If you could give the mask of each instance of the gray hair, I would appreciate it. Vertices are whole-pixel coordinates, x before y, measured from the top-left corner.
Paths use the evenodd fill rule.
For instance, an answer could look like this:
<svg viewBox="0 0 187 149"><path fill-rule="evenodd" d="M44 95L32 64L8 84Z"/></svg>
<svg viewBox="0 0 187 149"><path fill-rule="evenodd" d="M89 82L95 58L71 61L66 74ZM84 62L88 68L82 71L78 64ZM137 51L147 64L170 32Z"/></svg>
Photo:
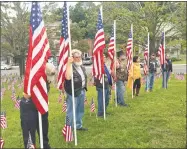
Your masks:
<svg viewBox="0 0 187 149"><path fill-rule="evenodd" d="M71 52L71 56L73 56L77 53L80 57L82 54L82 52L81 51L77 49L73 49Z"/></svg>

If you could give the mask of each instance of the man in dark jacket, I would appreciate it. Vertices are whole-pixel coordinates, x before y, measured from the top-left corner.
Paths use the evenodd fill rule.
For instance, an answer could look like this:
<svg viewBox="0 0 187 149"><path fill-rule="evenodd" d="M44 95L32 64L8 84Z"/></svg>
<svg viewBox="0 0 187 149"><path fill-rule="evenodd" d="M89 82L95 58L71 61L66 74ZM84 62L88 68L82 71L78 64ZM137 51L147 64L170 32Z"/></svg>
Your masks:
<svg viewBox="0 0 187 149"><path fill-rule="evenodd" d="M107 69L106 65L104 64L104 72L105 70L104 79L104 85L105 89L104 87L105 95L105 109L106 111L108 104L109 106L109 100L111 92L110 87L111 89L112 83L112 78L110 73L109 72L108 67ZM101 84L99 79L94 78L94 83L96 87L96 89L98 93L97 100L98 98L98 114L96 114L100 117L103 117L104 116L103 101L103 84ZM105 60L106 62L106 57L104 54L104 62L105 64Z"/></svg>
<svg viewBox="0 0 187 149"><path fill-rule="evenodd" d="M81 58L82 52L76 49L73 49L71 53L71 58L70 56L68 60L67 67L65 77L64 88L67 95L67 110L66 117L68 117L70 125L71 125L73 129L74 125L73 127L73 109L72 96L72 92L71 77L73 73L74 89L75 107L76 125L76 129L78 130L82 130L84 131L89 129L83 127L82 120L82 118L84 114L84 107L85 91L87 91L87 77L85 68L82 65L82 56Z"/></svg>
<svg viewBox="0 0 187 149"><path fill-rule="evenodd" d="M170 56L166 55L165 66L164 68L164 64L161 66L162 70L162 77L163 75L162 84L162 88L168 88L168 80L170 76L170 72L171 74L173 70L172 66L172 62L169 57ZM164 79L164 71L166 76ZM164 82L165 80L165 84Z"/></svg>
<svg viewBox="0 0 187 149"><path fill-rule="evenodd" d="M20 110L21 126L23 135L24 147L27 148L36 148L36 144L35 135L36 129L39 135L39 127L38 114L38 110L37 110L35 105L32 100L30 95L23 93L23 96L20 103ZM49 149L51 148L49 144L48 131L49 124L48 121L48 112L46 112L46 113L42 115L42 121L43 139L43 146L45 149ZM54 81L55 73L55 66L52 64L47 62L45 72L47 76L47 80L46 84L47 88L47 92L49 92L50 88L50 83Z"/></svg>
<svg viewBox="0 0 187 149"><path fill-rule="evenodd" d="M149 61L149 70L147 76L148 74L148 79L146 83L145 91L150 91L151 92L153 88L154 82L154 78L155 74L157 71L157 67L159 67L158 61L157 61L154 52L153 54L152 52L151 57Z"/></svg>

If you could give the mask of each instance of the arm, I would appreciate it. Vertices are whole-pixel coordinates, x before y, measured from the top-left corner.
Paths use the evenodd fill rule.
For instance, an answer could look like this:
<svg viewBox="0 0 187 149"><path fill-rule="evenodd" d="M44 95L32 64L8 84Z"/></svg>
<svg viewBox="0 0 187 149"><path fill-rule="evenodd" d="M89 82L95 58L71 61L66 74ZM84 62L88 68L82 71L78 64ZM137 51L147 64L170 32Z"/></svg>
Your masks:
<svg viewBox="0 0 187 149"><path fill-rule="evenodd" d="M73 58L71 57L68 58L67 66L66 70L65 77L67 80L71 80L72 72L72 66Z"/></svg>

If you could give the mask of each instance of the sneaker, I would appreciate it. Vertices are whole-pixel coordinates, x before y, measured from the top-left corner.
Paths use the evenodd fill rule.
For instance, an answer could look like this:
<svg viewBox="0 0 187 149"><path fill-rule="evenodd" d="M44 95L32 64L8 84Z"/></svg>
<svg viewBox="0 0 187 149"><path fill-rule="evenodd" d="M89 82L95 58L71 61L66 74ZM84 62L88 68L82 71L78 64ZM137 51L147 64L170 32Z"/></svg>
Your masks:
<svg viewBox="0 0 187 149"><path fill-rule="evenodd" d="M80 127L82 128L78 128L77 130L84 131L88 131L88 129L86 128Z"/></svg>
<svg viewBox="0 0 187 149"><path fill-rule="evenodd" d="M121 106L128 107L128 105L126 104L118 104Z"/></svg>

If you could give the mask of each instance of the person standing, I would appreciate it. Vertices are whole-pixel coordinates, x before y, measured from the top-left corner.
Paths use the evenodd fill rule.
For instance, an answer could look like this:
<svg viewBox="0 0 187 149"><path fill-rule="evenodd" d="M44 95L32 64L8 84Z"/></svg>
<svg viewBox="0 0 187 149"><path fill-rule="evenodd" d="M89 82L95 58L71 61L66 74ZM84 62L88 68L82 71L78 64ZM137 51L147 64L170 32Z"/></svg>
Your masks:
<svg viewBox="0 0 187 149"><path fill-rule="evenodd" d="M149 61L149 70L147 76L148 74L148 80L146 81L148 81L145 86L145 91L149 91L152 92L154 84L154 77L157 71L157 67L159 67L158 61L157 61L154 52L153 54L152 52L151 57Z"/></svg>
<svg viewBox="0 0 187 149"><path fill-rule="evenodd" d="M82 120L84 113L84 107L85 91L87 91L87 77L86 70L82 65L82 56L81 58L82 52L79 50L75 49L71 51L71 57L68 58L68 60L66 72L65 76L64 89L67 95L67 110L66 117L68 117L70 122L70 124L72 127L73 129L73 108L72 97L72 93L71 76L73 75L74 86L75 106L76 127L77 130L81 130L86 131L89 129L83 127L83 123Z"/></svg>
<svg viewBox="0 0 187 149"><path fill-rule="evenodd" d="M104 72L105 70L104 78L104 85L105 89L104 87L105 95L105 112L109 104L109 100L111 92L112 80L111 74L110 74L108 69L105 64L106 60L106 56L104 54L103 58L104 56ZM97 115L100 117L103 117L104 116L103 101L103 84L99 82L101 81L100 80L96 78L94 78L94 83L96 87L97 93L98 107L98 111Z"/></svg>
<svg viewBox="0 0 187 149"><path fill-rule="evenodd" d="M116 75L114 80L116 83L117 100L117 103L121 106L128 106L125 102L124 96L125 92L125 85L127 81L128 76L127 71L127 62L126 57L123 51L119 51L118 53L117 51L118 60L117 58L116 65Z"/></svg>
<svg viewBox="0 0 187 149"><path fill-rule="evenodd" d="M36 129L39 135L39 127L38 114L38 110L37 110L35 105L32 100L31 96L25 93L23 93L23 97L21 98L20 105L20 115L22 132L23 136L24 146L26 148L36 148L36 142L35 135ZM49 143L48 132L49 125L48 118L48 112L46 112L46 113L42 115L42 122L43 140L43 146L45 149L49 149L51 148ZM55 74L56 72L55 67L54 65L50 63L46 63L46 65L45 72L47 76L47 80L46 84L47 88L47 92L49 92L50 88L50 83L54 81ZM32 143L33 144L28 144L29 136L30 135Z"/></svg>
<svg viewBox="0 0 187 149"><path fill-rule="evenodd" d="M173 70L172 66L172 62L170 58L169 59L169 55L166 55L165 64L165 69L164 67L164 63L162 66L161 64L162 72L162 77L163 75L162 84L162 88L164 88L164 72L166 72L166 88L168 88L168 82L170 75L171 74Z"/></svg>
<svg viewBox="0 0 187 149"><path fill-rule="evenodd" d="M134 56L133 59L133 68L131 63L131 65L130 72L129 70L128 82L127 84L128 88L132 89L132 82L133 84L133 95L134 95L138 96L139 94L139 93L141 86L141 78L140 63L139 64L140 60L138 56Z"/></svg>

